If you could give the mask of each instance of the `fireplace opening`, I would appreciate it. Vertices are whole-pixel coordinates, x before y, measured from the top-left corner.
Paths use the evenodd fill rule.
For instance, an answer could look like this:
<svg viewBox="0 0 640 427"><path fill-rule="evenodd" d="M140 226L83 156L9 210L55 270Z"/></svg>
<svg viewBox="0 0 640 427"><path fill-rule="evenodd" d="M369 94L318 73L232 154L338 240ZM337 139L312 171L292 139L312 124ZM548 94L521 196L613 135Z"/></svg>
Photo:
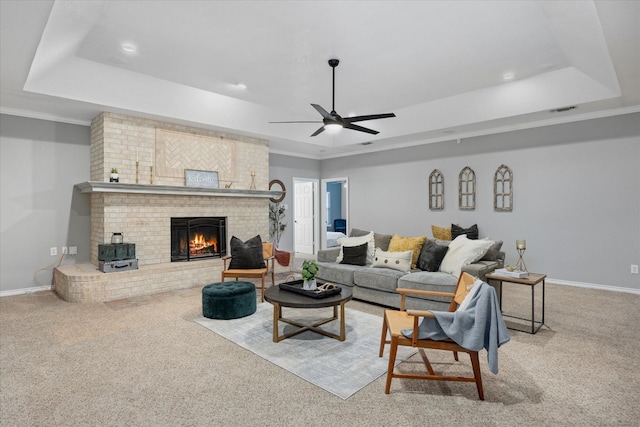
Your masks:
<svg viewBox="0 0 640 427"><path fill-rule="evenodd" d="M226 217L189 217L187 218L171 218L171 261L191 261L212 258L220 258L226 255Z"/></svg>

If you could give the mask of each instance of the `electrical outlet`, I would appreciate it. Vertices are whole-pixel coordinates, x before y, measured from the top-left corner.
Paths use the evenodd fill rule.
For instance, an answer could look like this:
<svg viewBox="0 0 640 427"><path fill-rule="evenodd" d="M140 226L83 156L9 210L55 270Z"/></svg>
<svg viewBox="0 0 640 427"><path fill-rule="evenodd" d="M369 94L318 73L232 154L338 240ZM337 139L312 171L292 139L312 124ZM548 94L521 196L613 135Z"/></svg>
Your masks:
<svg viewBox="0 0 640 427"><path fill-rule="evenodd" d="M637 265L631 265L631 274L639 274L639 266Z"/></svg>
<svg viewBox="0 0 640 427"><path fill-rule="evenodd" d="M57 247L51 247L50 250L50 255L52 256L56 256L57 254Z"/></svg>
<svg viewBox="0 0 640 427"><path fill-rule="evenodd" d="M63 246L62 249L62 254L68 254L68 248Z"/></svg>
<svg viewBox="0 0 640 427"><path fill-rule="evenodd" d="M77 253L77 246L70 246L69 249L69 255L77 255L78 251Z"/></svg>

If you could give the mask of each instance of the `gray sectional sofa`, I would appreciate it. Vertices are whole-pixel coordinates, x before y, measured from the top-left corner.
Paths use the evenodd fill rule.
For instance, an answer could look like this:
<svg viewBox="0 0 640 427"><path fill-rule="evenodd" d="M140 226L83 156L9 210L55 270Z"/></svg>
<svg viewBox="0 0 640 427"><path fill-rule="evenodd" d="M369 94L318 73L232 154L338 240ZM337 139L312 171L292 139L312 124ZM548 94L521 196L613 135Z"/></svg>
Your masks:
<svg viewBox="0 0 640 427"><path fill-rule="evenodd" d="M400 294L396 293L396 288L405 288L446 292L453 292L457 283L457 276L439 271L425 271L414 269L407 273L389 268L375 268L368 264L364 266L338 263L336 260L340 252L340 247L319 250L317 258L319 269L316 277L321 280L351 287L355 299L390 307L399 308L400 304ZM471 264L463 266L462 270L486 282L486 275L496 269L504 266L505 253L500 251L503 242L494 240L492 245L482 259ZM448 310L450 299L439 297L409 297L407 301L407 308L429 310ZM392 236L375 233L374 238L376 247L386 251ZM349 236L361 236L370 232L353 229ZM447 246L452 242L429 238L438 244Z"/></svg>

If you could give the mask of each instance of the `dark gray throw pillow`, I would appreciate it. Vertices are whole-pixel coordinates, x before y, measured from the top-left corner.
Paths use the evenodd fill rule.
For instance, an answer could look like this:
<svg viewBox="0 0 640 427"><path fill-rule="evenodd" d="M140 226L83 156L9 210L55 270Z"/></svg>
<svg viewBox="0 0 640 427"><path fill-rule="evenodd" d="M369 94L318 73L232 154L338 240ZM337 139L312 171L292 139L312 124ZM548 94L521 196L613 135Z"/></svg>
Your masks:
<svg viewBox="0 0 640 427"><path fill-rule="evenodd" d="M479 236L477 224L475 224L468 228L464 228L454 224L451 224L451 230L452 240L459 236L459 235L466 234L468 239L477 240Z"/></svg>
<svg viewBox="0 0 640 427"><path fill-rule="evenodd" d="M266 267L263 256L263 251L261 237L258 235L244 242L233 235L230 242L231 260L229 265L229 269L257 269Z"/></svg>
<svg viewBox="0 0 640 427"><path fill-rule="evenodd" d="M368 244L364 242L364 244L356 246L342 246L343 254L343 258L340 264L347 264L364 266L366 264L366 260Z"/></svg>
<svg viewBox="0 0 640 427"><path fill-rule="evenodd" d="M428 240L422 247L417 263L417 267L423 271L436 272L438 271L441 263L448 250L448 246L440 245L431 240Z"/></svg>

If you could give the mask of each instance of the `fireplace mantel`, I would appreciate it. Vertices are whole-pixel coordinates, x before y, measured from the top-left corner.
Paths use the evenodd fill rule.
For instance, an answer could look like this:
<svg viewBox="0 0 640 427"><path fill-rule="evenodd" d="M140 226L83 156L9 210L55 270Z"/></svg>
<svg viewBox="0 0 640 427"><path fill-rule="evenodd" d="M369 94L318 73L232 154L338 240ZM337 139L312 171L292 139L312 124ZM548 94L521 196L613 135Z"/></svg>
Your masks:
<svg viewBox="0 0 640 427"><path fill-rule="evenodd" d="M186 187L176 186L121 183L117 183L94 181L89 181L81 183L75 185L82 193L124 193L141 194L164 195L184 195L216 197L238 197L261 198L280 198L282 191L270 191L239 189Z"/></svg>

